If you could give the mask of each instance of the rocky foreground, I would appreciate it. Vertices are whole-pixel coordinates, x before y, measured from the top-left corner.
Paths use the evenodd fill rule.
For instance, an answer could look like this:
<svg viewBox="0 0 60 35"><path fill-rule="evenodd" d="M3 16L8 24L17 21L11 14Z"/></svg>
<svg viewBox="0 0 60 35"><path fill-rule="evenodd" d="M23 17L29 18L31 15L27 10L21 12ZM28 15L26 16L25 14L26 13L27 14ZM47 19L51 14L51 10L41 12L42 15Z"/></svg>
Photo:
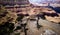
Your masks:
<svg viewBox="0 0 60 35"><path fill-rule="evenodd" d="M51 22L47 20L45 20L39 17L39 20L38 20L38 17L33 17L33 18L31 18L29 17L27 18L26 16L23 20L22 22L22 24L24 24L25 26L23 26L21 30L17 30L14 33L20 32L20 35L60 35L60 24L56 24L56 23ZM21 30L23 30L22 32ZM38 23L37 20L38 20ZM34 18L34 19L33 19ZM21 24L21 23L20 24ZM12 35L13 35L13 34Z"/></svg>
<svg viewBox="0 0 60 35"><path fill-rule="evenodd" d="M1 29L0 29L1 31L0 32L6 32L5 30L6 30L6 28L3 28L7 26L7 32L11 33L9 35L15 35L18 34L18 35L60 35L60 14L55 12L54 10L51 9L51 8L46 8L46 7L33 7L33 8L32 7L26 8L26 9L25 8L22 8L22 12L18 12L17 14L16 12L11 12L11 11L8 11L8 12L6 11L7 12L5 16L4 12L2 14L0 14L0 18L1 20L0 20L0 27ZM12 26L10 26L9 24L12 24ZM5 30L2 31L2 29L5 29ZM9 31L12 30L13 32ZM1 35L2 33L0 33ZM6 24L4 25L4 24ZM3 14L4 14L4 15ZM6 34L6 33L5 33Z"/></svg>
<svg viewBox="0 0 60 35"><path fill-rule="evenodd" d="M25 32L22 32L21 35L60 35L60 27L59 29L60 25L59 22L60 24L60 17L59 13L57 13L53 10L50 8L40 7L42 8L32 8L28 11L27 9L27 12L22 12L22 14L25 14L23 15L28 14L30 15L25 17L24 16L22 23L25 24L26 22L26 26L25 29L26 27ZM22 29L24 29L23 27ZM27 29L29 30L26 30ZM20 30L20 32L21 32L21 31Z"/></svg>

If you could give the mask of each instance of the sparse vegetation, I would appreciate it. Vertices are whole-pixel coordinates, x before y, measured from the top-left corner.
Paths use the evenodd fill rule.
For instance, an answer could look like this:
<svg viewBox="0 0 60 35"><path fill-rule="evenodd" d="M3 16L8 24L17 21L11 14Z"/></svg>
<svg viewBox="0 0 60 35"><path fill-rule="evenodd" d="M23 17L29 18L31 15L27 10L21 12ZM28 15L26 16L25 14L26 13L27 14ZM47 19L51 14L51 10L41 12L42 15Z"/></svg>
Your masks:
<svg viewBox="0 0 60 35"><path fill-rule="evenodd" d="M10 33L12 33L14 28L14 24L12 23L7 22L2 25L0 25L0 29L1 31L0 30L0 35L10 35Z"/></svg>
<svg viewBox="0 0 60 35"><path fill-rule="evenodd" d="M60 23L60 22L58 23L59 25Z"/></svg>
<svg viewBox="0 0 60 35"><path fill-rule="evenodd" d="M14 23L12 22L15 22L17 17L18 16L14 13L13 13L10 11L5 10L5 7L1 7L0 12L0 35L10 35L11 32L12 34L14 27Z"/></svg>

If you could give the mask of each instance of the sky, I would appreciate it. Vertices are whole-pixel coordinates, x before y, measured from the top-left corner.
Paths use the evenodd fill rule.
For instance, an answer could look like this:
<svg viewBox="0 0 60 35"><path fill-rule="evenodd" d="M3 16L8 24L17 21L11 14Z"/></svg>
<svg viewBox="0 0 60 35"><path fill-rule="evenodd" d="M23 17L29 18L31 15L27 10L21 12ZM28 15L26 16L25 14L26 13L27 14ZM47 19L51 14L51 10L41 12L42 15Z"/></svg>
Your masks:
<svg viewBox="0 0 60 35"><path fill-rule="evenodd" d="M55 1L60 1L58 0L29 0L30 3L34 5L38 5L38 6L42 4L40 3L58 3Z"/></svg>
<svg viewBox="0 0 60 35"><path fill-rule="evenodd" d="M30 3L37 3L41 2L41 0L29 0Z"/></svg>
<svg viewBox="0 0 60 35"><path fill-rule="evenodd" d="M54 0L29 0L30 3L41 3L39 2L43 3L49 1L56 1Z"/></svg>

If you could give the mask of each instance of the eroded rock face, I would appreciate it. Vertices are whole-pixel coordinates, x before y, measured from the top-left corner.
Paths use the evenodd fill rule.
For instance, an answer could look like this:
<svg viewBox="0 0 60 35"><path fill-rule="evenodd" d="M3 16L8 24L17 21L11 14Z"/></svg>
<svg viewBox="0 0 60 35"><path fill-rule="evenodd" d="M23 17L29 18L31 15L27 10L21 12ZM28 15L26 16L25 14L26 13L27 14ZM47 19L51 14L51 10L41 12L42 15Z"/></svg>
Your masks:
<svg viewBox="0 0 60 35"><path fill-rule="evenodd" d="M55 17L57 16L53 17L49 16L44 16L47 18L45 19L52 22L59 23L60 21L60 17Z"/></svg>

